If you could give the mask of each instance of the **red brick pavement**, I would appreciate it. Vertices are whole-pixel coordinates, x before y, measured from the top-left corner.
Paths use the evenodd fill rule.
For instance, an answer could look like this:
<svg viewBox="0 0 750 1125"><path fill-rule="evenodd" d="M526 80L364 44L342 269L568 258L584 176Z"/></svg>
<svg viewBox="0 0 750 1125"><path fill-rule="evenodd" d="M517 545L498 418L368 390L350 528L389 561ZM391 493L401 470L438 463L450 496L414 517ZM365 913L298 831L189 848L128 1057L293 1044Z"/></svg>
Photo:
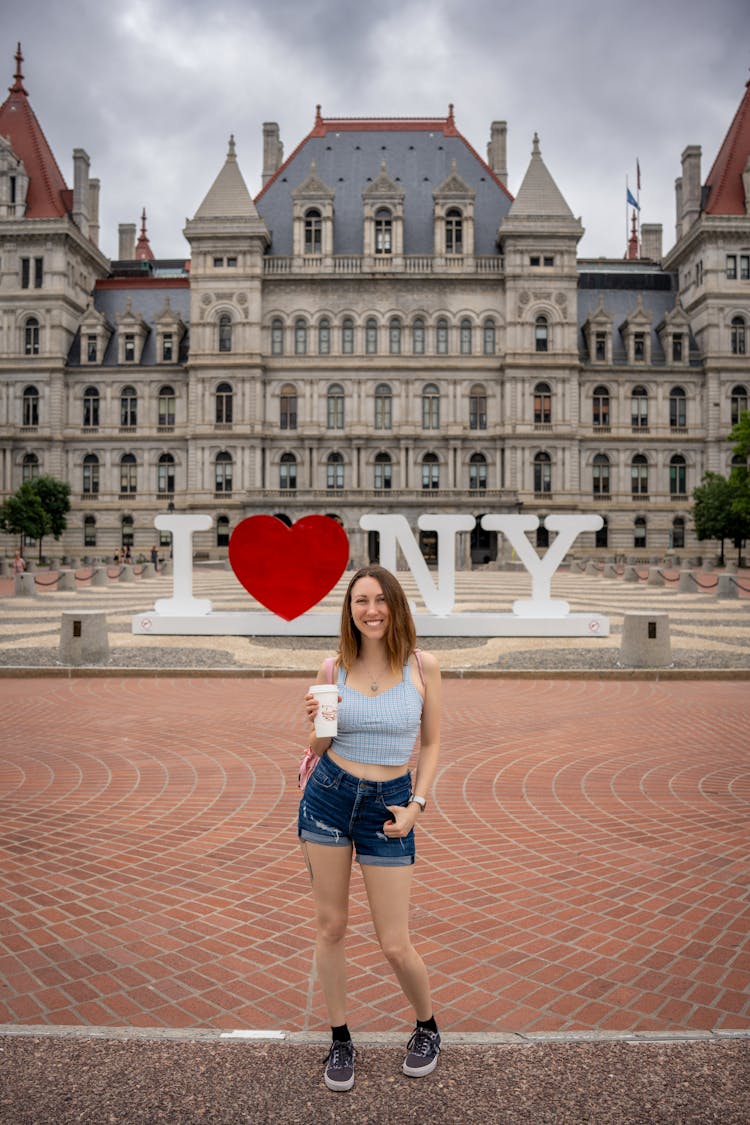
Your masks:
<svg viewBox="0 0 750 1125"><path fill-rule="evenodd" d="M749 859L750 745L746 682L446 680L443 766L421 827L413 920L416 940L430 967L437 1013L446 1032L750 1029L750 942ZM0 1023L321 1030L326 1016L310 968L313 935L308 887L295 836L296 770L303 732L301 679L195 678L8 679L0 681L0 886ZM350 944L352 1026L365 1031L402 1031L410 1016L374 941L359 875L355 875Z"/></svg>

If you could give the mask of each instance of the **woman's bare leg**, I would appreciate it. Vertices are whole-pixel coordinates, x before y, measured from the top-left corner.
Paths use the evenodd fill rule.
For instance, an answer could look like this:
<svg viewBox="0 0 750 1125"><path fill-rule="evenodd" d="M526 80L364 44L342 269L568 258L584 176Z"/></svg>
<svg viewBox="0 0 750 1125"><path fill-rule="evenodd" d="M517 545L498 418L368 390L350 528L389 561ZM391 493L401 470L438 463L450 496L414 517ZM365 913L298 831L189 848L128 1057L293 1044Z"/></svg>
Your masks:
<svg viewBox="0 0 750 1125"><path fill-rule="evenodd" d="M316 941L316 964L331 1026L339 1026L347 1023L347 978L345 952L345 938L348 920L348 910L352 855L352 847L334 847L302 841L302 848L311 878L316 911L317 936Z"/></svg>
<svg viewBox="0 0 750 1125"><path fill-rule="evenodd" d="M377 937L384 954L394 971L406 997L415 1010L417 1020L428 1020L433 1014L428 975L423 961L412 944L409 933L409 905L413 866L381 866L362 864L362 871Z"/></svg>

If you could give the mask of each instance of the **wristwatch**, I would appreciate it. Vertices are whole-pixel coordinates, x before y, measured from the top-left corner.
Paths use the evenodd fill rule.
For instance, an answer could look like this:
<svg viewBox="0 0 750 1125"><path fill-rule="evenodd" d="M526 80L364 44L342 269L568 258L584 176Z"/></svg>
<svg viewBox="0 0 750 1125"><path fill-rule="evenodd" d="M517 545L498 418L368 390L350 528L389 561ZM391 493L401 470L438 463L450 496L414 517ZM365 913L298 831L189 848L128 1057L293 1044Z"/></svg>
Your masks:
<svg viewBox="0 0 750 1125"><path fill-rule="evenodd" d="M420 812L424 812L427 804L427 800L423 797L411 793L408 804L415 803L420 807Z"/></svg>

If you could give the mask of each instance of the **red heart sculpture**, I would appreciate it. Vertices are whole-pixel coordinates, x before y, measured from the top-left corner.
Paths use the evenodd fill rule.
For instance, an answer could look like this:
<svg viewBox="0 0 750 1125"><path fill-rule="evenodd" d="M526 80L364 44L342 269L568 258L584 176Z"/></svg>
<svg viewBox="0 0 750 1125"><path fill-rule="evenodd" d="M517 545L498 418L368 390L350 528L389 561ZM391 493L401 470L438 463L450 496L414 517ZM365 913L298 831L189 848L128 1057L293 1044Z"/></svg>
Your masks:
<svg viewBox="0 0 750 1125"><path fill-rule="evenodd" d="M318 603L333 587L342 575L349 561L349 544L347 535L338 522L328 516L314 515L303 517L290 527L275 516L257 515L245 519L236 526L229 543L229 560L234 573L247 591L271 612L290 622Z"/></svg>

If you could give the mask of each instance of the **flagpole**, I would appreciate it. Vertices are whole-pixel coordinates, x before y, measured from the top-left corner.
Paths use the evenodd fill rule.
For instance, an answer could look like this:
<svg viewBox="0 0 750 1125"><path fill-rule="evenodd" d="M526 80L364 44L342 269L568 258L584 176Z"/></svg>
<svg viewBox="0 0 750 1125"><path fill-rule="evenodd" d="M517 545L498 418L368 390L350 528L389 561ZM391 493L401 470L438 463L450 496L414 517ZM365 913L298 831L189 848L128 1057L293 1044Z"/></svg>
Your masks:
<svg viewBox="0 0 750 1125"><path fill-rule="evenodd" d="M636 162L637 172L637 193L636 197L638 202L637 215L638 240L639 252L639 257L641 253L641 216L640 197L641 179L639 158L638 157Z"/></svg>
<svg viewBox="0 0 750 1125"><path fill-rule="evenodd" d="M628 176L626 173L626 193L625 200L626 198L625 215L625 257L628 258L629 236L629 218L628 209L629 189Z"/></svg>

